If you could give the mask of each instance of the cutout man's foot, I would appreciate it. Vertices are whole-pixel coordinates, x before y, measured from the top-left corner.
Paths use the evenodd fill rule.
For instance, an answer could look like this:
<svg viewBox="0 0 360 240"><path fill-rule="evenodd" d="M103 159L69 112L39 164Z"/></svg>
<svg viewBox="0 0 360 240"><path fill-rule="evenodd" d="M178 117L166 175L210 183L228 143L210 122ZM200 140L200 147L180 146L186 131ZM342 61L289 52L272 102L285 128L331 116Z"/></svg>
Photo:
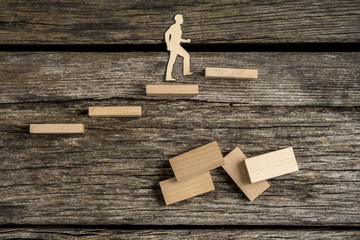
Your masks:
<svg viewBox="0 0 360 240"><path fill-rule="evenodd" d="M189 73L184 73L184 75L193 75L193 72L187 72Z"/></svg>
<svg viewBox="0 0 360 240"><path fill-rule="evenodd" d="M171 77L166 77L166 81L174 81L177 80Z"/></svg>

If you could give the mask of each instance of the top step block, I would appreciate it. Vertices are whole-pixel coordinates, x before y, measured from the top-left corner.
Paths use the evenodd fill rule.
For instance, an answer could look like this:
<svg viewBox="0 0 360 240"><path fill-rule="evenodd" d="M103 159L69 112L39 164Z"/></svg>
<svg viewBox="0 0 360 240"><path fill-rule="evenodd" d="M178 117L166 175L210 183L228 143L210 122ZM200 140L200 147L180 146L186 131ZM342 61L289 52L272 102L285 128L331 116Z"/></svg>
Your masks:
<svg viewBox="0 0 360 240"><path fill-rule="evenodd" d="M208 78L219 78L238 79L256 79L257 77L257 69L245 69L225 68L219 68L207 67L205 70L205 77Z"/></svg>

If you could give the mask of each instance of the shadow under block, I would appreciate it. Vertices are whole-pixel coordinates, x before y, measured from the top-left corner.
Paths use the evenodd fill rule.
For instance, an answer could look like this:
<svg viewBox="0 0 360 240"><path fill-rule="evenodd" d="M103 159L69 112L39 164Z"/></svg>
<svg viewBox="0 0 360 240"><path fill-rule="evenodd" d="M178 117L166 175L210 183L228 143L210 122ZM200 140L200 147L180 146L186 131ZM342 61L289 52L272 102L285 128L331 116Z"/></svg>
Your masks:
<svg viewBox="0 0 360 240"><path fill-rule="evenodd" d="M272 152L261 155L251 158L246 159L245 163L249 176L250 182L253 183L272 178L293 172L298 171L298 167L294 152L292 147L287 148Z"/></svg>
<svg viewBox="0 0 360 240"><path fill-rule="evenodd" d="M146 95L149 96L197 96L198 94L198 85L146 85Z"/></svg>
<svg viewBox="0 0 360 240"><path fill-rule="evenodd" d="M142 111L141 106L116 106L112 107L89 107L89 116L92 117L141 117L142 115Z"/></svg>
<svg viewBox="0 0 360 240"><path fill-rule="evenodd" d="M210 143L169 159L174 174L177 181L185 181L216 168L221 166L225 163L222 154L218 145L216 141Z"/></svg>
<svg viewBox="0 0 360 240"><path fill-rule="evenodd" d="M270 187L269 183L266 180L255 183L248 183L248 174L245 165L244 161L246 157L242 151L237 147L224 157L225 164L222 167L247 197L251 202L256 198L268 188Z"/></svg>
<svg viewBox="0 0 360 240"><path fill-rule="evenodd" d="M84 124L30 124L30 133L35 134L60 134L79 133L85 133L85 128Z"/></svg>
<svg viewBox="0 0 360 240"><path fill-rule="evenodd" d="M160 186L166 205L169 205L186 199L206 193L215 190L215 188L209 171L201 174L186 181L179 182L174 178L168 179L160 182Z"/></svg>
<svg viewBox="0 0 360 240"><path fill-rule="evenodd" d="M205 77L208 78L225 78L244 79L256 79L257 77L257 69L244 69L224 68L216 68L209 67L205 68Z"/></svg>

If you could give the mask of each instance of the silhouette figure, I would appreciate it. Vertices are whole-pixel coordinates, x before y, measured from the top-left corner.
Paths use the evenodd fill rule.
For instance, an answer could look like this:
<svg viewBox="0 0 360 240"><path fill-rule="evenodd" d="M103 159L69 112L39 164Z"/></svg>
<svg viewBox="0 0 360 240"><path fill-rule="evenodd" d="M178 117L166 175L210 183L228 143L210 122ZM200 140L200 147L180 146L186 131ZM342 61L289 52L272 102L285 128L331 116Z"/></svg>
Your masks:
<svg viewBox="0 0 360 240"><path fill-rule="evenodd" d="M183 22L183 16L179 14L178 14L174 16L175 24L171 25L169 28L165 33L165 41L167 45L167 50L170 51L170 54L167 66L166 77L166 81L172 81L176 80L172 77L172 72L173 66L176 60L177 55L181 55L184 59L183 66L183 75L191 75L194 73L190 72L190 56L188 52L179 44L183 42L185 43L189 43L192 41L189 39L183 39L181 38L182 34L181 25Z"/></svg>

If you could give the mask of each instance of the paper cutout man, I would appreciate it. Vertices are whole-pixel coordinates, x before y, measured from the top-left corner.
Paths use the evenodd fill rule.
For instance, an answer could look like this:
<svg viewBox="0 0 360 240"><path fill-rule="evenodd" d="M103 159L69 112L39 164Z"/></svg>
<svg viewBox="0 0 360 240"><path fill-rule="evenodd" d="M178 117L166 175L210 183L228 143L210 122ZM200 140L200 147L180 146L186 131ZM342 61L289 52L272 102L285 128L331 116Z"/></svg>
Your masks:
<svg viewBox="0 0 360 240"><path fill-rule="evenodd" d="M174 16L175 24L171 25L169 28L165 33L165 41L167 45L167 50L170 51L170 55L167 66L166 77L166 81L173 81L176 79L172 78L172 72L173 66L176 60L177 55L181 55L184 59L183 64L183 75L191 75L194 73L190 72L190 56L188 52L179 44L183 42L185 43L189 43L192 41L189 39L183 39L181 38L182 34L181 25L183 22L183 17L180 13Z"/></svg>

